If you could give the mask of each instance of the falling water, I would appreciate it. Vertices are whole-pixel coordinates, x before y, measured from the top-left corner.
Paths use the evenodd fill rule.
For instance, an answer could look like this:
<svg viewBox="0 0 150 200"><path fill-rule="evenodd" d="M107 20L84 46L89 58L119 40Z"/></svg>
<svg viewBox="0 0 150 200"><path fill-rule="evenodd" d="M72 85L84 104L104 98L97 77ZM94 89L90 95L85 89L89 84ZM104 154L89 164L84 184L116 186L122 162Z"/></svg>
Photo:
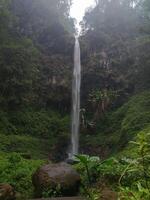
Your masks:
<svg viewBox="0 0 150 200"><path fill-rule="evenodd" d="M78 38L76 36L75 40L74 55L74 69L73 74L72 91L72 125L71 129L72 127L71 146L71 151L70 156L72 159L74 155L78 154L79 144L79 130L80 112L80 93L81 75L81 68L80 51L80 46Z"/></svg>

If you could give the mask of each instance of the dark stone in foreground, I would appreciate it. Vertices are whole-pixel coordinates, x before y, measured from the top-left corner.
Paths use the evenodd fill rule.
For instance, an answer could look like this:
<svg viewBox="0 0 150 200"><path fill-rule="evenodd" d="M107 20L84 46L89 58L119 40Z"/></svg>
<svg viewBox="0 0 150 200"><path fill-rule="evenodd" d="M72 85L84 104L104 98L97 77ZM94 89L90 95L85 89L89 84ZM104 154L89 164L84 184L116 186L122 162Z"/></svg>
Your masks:
<svg viewBox="0 0 150 200"><path fill-rule="evenodd" d="M12 186L8 184L0 184L0 200L14 200L15 198L15 194L14 190Z"/></svg>
<svg viewBox="0 0 150 200"><path fill-rule="evenodd" d="M46 190L54 190L59 187L60 192L62 196L67 196L67 197L71 196L75 196L78 194L80 183L80 176L72 167L72 166L66 163L59 163L57 164L51 164L45 165L38 169L33 176L33 184L35 188L35 197L39 197L38 198L42 197L42 193Z"/></svg>

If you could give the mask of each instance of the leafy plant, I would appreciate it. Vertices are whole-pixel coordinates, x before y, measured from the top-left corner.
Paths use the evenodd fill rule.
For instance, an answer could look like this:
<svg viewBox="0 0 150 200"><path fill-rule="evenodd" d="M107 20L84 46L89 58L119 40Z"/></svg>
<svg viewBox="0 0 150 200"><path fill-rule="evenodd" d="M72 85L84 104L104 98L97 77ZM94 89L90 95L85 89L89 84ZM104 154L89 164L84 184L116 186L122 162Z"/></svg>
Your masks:
<svg viewBox="0 0 150 200"><path fill-rule="evenodd" d="M131 189L131 187L120 187L119 197L118 200L142 200L142 199L144 200L148 200L150 199L150 195L149 190L143 187L142 186L140 182L139 182L134 189Z"/></svg>
<svg viewBox="0 0 150 200"><path fill-rule="evenodd" d="M61 187L62 186L58 185L54 188L56 189L49 188L45 188L42 194L42 197L46 198L51 197L60 197L61 195Z"/></svg>
<svg viewBox="0 0 150 200"><path fill-rule="evenodd" d="M133 159L126 159L126 162L128 162L128 164L121 176L119 180L121 195L124 196L125 199L142 199L146 199L146 200L150 198L150 155L150 134L146 134L142 132L137 136L137 140L131 143L136 146L135 147L137 151L137 158ZM129 188L129 183L126 182L125 184L124 179L127 180L129 176L132 176L133 178Z"/></svg>
<svg viewBox="0 0 150 200"><path fill-rule="evenodd" d="M77 155L75 156L77 161L79 161L79 164L82 169L83 167L86 172L87 177L88 179L88 183L91 184L94 180L92 179L96 176L93 175L96 175L98 164L99 166L100 161L99 157L91 157L88 155Z"/></svg>

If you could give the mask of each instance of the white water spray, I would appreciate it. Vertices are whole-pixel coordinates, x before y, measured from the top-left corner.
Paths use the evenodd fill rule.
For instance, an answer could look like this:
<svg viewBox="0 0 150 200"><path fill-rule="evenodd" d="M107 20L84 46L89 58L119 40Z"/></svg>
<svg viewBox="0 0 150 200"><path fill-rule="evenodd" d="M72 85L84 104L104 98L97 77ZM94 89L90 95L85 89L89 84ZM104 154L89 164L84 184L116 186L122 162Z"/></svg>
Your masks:
<svg viewBox="0 0 150 200"><path fill-rule="evenodd" d="M71 150L70 157L73 158L74 156L74 155L78 154L79 148L79 133L80 115L80 94L81 76L81 68L80 51L80 46L78 38L76 36L75 40L74 55L74 69L73 74L72 91L72 124L71 129L72 133L71 140Z"/></svg>

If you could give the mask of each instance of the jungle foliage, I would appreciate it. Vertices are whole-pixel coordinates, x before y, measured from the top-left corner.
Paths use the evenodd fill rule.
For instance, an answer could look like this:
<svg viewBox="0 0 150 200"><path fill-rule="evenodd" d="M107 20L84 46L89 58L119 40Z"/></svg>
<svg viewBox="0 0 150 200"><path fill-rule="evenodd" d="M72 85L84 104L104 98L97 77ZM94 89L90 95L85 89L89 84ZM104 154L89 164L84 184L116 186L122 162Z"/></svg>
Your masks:
<svg viewBox="0 0 150 200"><path fill-rule="evenodd" d="M150 177L149 170L150 162L149 155L150 135L150 51L150 0L95 0L95 6L88 9L81 23L82 29L80 36L82 71L81 104L81 129L80 152L90 155L76 155L78 163L75 167L81 175L82 181L81 194L92 200L103 198L102 182L118 195L118 199L137 200L150 199ZM0 182L12 184L20 199L33 198L32 174L47 159L57 161L64 160L67 156L70 138L71 85L73 61L73 52L75 28L75 20L70 17L71 0L0 0ZM57 191L46 191L43 197L48 197L49 193L57 195Z"/></svg>

